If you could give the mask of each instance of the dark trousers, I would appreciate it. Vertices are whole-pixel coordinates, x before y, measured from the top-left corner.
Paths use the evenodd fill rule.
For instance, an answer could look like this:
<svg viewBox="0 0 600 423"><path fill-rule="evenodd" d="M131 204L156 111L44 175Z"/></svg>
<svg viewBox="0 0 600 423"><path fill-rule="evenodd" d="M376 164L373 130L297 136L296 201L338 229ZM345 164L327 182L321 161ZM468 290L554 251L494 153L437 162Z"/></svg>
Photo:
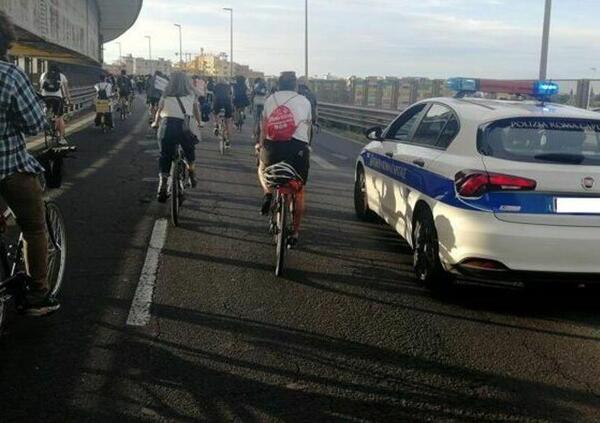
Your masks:
<svg viewBox="0 0 600 423"><path fill-rule="evenodd" d="M49 289L47 278L48 246L46 222L45 217L45 208L43 200L43 191L37 175L26 173L15 173L0 180L0 194L16 216L16 220L23 234L25 245L25 259L28 272L32 279L32 291L31 296L42 298L46 295Z"/></svg>
<svg viewBox="0 0 600 423"><path fill-rule="evenodd" d="M104 116L104 121L107 127L111 128L113 127L112 114L113 113L97 113L96 116L95 120L95 124L96 126L100 126L102 121L102 116Z"/></svg>
<svg viewBox="0 0 600 423"><path fill-rule="evenodd" d="M195 159L195 145L184 138L183 133L183 120L174 118L167 118L166 123L166 128L164 136L160 141L160 147L161 153L159 159L159 168L162 176L168 176L169 172L170 172L172 159L176 152L177 145L181 145L185 159L188 164L194 163Z"/></svg>

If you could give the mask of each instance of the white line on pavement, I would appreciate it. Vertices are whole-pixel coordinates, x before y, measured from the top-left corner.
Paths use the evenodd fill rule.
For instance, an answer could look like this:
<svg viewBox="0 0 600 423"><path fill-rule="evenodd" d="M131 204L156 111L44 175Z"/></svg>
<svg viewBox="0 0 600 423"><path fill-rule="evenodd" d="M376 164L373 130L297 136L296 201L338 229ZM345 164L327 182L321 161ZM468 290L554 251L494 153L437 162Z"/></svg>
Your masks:
<svg viewBox="0 0 600 423"><path fill-rule="evenodd" d="M158 268L159 259L161 251L165 244L167 228L167 219L158 219L154 225L144 264L141 273L138 284L130 309L126 324L132 326L144 326L148 324L150 320L150 310Z"/></svg>
<svg viewBox="0 0 600 423"><path fill-rule="evenodd" d="M71 125L67 126L66 135L70 135L83 129L89 125L95 118L95 114L93 114L84 118ZM35 149L39 147L44 144L44 136L40 137L37 137L27 142L26 145L28 149Z"/></svg>
<svg viewBox="0 0 600 423"><path fill-rule="evenodd" d="M326 160L319 156L313 153L311 153L311 159L321 167L327 170L336 170L338 167L330 163Z"/></svg>
<svg viewBox="0 0 600 423"><path fill-rule="evenodd" d="M332 153L330 154L340 160L344 161L348 160L348 157L344 155L336 153Z"/></svg>

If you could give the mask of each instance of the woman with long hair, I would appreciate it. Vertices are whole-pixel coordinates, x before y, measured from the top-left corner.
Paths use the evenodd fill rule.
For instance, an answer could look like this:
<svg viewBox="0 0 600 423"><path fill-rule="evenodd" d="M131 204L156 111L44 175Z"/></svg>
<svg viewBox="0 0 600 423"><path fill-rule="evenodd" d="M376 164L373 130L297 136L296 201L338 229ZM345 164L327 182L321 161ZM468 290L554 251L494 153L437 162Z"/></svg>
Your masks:
<svg viewBox="0 0 600 423"><path fill-rule="evenodd" d="M153 126L159 126L160 157L159 162L159 183L157 196L158 202L166 202L167 196L167 182L173 157L176 151L177 145L181 145L188 168L192 187L196 186L194 163L195 159L195 145L183 134L184 120L193 116L200 127L201 117L195 93L189 77L183 72L178 71L171 74L169 82L159 103Z"/></svg>

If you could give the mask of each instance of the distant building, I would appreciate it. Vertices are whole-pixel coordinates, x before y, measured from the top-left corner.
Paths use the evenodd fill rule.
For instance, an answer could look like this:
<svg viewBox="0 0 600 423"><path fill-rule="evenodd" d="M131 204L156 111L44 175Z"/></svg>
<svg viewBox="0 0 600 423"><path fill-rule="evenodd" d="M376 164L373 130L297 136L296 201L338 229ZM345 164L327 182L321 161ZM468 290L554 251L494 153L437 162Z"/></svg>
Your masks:
<svg viewBox="0 0 600 423"><path fill-rule="evenodd" d="M227 54L223 53L218 54L206 53L202 53L195 57L189 62L185 63L184 67L188 73L196 74L221 78L228 78L230 74L230 63L228 60ZM233 75L242 75L248 78L264 77L264 73L252 70L248 65L243 65L233 62Z"/></svg>
<svg viewBox="0 0 600 423"><path fill-rule="evenodd" d="M119 73L122 69L126 70L127 74L142 75L152 74L157 70L167 75L171 73L172 69L172 64L170 60L166 60L162 58L149 60L144 58L138 57L134 58L131 54L126 56L125 56L109 65L104 65L105 70L111 73Z"/></svg>

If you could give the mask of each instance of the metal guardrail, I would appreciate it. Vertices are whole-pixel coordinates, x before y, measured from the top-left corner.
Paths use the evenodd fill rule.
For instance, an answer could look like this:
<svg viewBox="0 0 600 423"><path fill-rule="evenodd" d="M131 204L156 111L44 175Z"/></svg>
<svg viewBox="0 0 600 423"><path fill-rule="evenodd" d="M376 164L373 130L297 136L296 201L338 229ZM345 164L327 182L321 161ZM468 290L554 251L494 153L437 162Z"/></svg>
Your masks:
<svg viewBox="0 0 600 423"><path fill-rule="evenodd" d="M371 126L378 126L385 127L402 112L399 110L387 110L327 103L319 103L319 119L325 122L349 127L355 130L362 130Z"/></svg>
<svg viewBox="0 0 600 423"><path fill-rule="evenodd" d="M96 91L94 86L86 86L82 87L76 87L71 89L71 94L73 106L73 113L77 113L89 109L93 107L96 96Z"/></svg>

